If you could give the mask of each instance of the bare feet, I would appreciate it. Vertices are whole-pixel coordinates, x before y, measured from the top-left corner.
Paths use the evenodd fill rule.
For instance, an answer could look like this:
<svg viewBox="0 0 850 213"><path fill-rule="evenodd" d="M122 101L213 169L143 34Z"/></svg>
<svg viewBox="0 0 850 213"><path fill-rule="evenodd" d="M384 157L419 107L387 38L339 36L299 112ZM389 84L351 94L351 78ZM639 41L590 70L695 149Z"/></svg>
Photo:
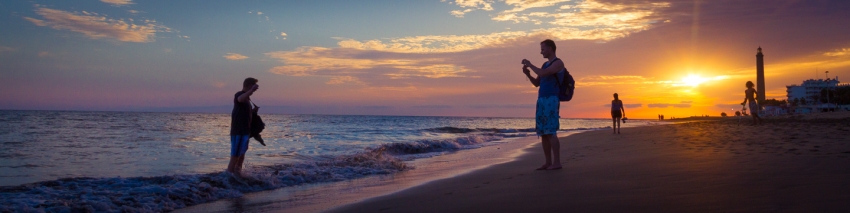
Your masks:
<svg viewBox="0 0 850 213"><path fill-rule="evenodd" d="M554 165L553 166L549 166L549 167L545 169L547 170L555 170L562 169L562 166L558 165Z"/></svg>
<svg viewBox="0 0 850 213"><path fill-rule="evenodd" d="M551 165L545 164L540 167L535 170L547 170L550 166Z"/></svg>

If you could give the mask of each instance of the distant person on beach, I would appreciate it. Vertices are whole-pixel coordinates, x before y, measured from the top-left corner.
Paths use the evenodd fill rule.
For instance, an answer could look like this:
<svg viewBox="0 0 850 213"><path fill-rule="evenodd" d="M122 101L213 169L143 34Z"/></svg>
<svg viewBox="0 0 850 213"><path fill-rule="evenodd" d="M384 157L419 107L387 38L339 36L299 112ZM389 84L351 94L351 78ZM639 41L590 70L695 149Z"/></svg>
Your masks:
<svg viewBox="0 0 850 213"><path fill-rule="evenodd" d="M741 103L741 105L745 105L749 100L749 112L753 117L753 125L756 125L761 124L761 120L758 114L760 109L760 108L758 104L755 100L757 95L757 91L752 87L756 86L750 81L749 80L746 84L747 90L745 90L745 97L744 102Z"/></svg>
<svg viewBox="0 0 850 213"><path fill-rule="evenodd" d="M611 115L614 123L613 125L613 129L615 134L620 134L620 122L623 117L625 117L625 113L622 101L618 99L618 95L619 94L615 93L613 95L614 99L611 104Z"/></svg>
<svg viewBox="0 0 850 213"><path fill-rule="evenodd" d="M231 127L230 131L231 141L231 156L227 171L240 177L243 164L248 147L251 131L250 125L252 121L252 115L255 109L252 109L252 106L250 96L254 94L258 89L257 79L253 78L246 78L243 82L242 90L236 93L233 100L234 106L232 112Z"/></svg>
<svg viewBox="0 0 850 213"><path fill-rule="evenodd" d="M559 120L559 112L560 102L558 96L559 91L558 84L558 73L565 70L564 62L556 57L556 46L554 41L547 39L540 43L541 55L548 60L539 68L534 65L527 59L522 59L523 68L523 72L535 87L539 87L536 105L536 124L535 128L538 136L542 136L542 145L546 159L544 164L536 170L554 170L563 168L560 161L560 145L557 133L560 127ZM529 74L533 71L536 75L536 78Z"/></svg>

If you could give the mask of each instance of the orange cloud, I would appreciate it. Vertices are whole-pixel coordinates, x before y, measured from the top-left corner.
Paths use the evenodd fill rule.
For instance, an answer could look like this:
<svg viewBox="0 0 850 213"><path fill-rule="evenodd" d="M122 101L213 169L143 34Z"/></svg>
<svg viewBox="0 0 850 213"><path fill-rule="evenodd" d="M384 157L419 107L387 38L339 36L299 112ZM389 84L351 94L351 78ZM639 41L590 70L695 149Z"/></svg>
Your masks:
<svg viewBox="0 0 850 213"><path fill-rule="evenodd" d="M833 51L827 52L822 55L826 56L850 56L850 48L844 48Z"/></svg>
<svg viewBox="0 0 850 213"><path fill-rule="evenodd" d="M345 83L361 84L359 85L366 84L358 79L358 78L350 76L339 76L335 77L332 77L326 84L334 85L337 84L347 84Z"/></svg>
<svg viewBox="0 0 850 213"><path fill-rule="evenodd" d="M531 22L538 24L547 23L553 26L525 31L508 31L474 35L436 35L414 36L388 39L358 40L341 38L337 45L344 48L402 53L444 53L461 52L485 48L505 46L522 39L536 37L543 37L558 40L589 40L608 41L626 36L630 34L648 29L653 23L658 23L661 18L657 17L658 10L669 7L669 3L616 4L610 3L602 3L592 0L583 1L577 5L569 7L578 10L571 12L536 12L525 14L517 14L516 12L538 7L551 7L566 1L560 0L537 0L533 1L507 1L506 4L516 6L512 9L501 12L492 19L496 21ZM454 3L464 8L487 8L493 2L485 1L455 1ZM452 11L453 15L461 17L471 9L460 11Z"/></svg>
<svg viewBox="0 0 850 213"><path fill-rule="evenodd" d="M15 51L16 49L11 47L1 46L0 47L0 53L7 52Z"/></svg>
<svg viewBox="0 0 850 213"><path fill-rule="evenodd" d="M362 50L315 47L302 47L292 51L282 51L266 53L266 56L279 60L286 65L274 67L268 71L273 73L292 76L322 76L333 77L329 84L353 83L369 83L357 79L364 79L375 80L379 78L395 79L414 78L429 78L468 77L465 73L472 72L465 67L443 62L446 59L436 58L417 59L400 56L392 56L388 58L358 58L354 56Z"/></svg>
<svg viewBox="0 0 850 213"><path fill-rule="evenodd" d="M549 7L554 6L560 3L572 1L570 0L505 0L505 4L513 6L513 8L502 12L503 14L507 13L511 13L520 12L528 9L535 8Z"/></svg>
<svg viewBox="0 0 850 213"><path fill-rule="evenodd" d="M151 20L144 20L142 24L133 24L131 18L129 21L110 19L96 13L85 12L74 13L46 8L37 8L35 12L43 17L43 19L38 19L27 17L23 17L27 20L39 26L43 26L50 27L57 30L69 30L75 32L81 33L92 39L113 39L125 42L137 42L141 43L154 41L155 33L163 31L170 31L170 29Z"/></svg>
<svg viewBox="0 0 850 213"><path fill-rule="evenodd" d="M249 58L249 57L240 54L234 53L227 53L227 54L223 56L225 58L229 60L243 60Z"/></svg>
<svg viewBox="0 0 850 213"><path fill-rule="evenodd" d="M113 5L114 6L124 6L132 4L135 4L131 1L133 0L101 0L101 2L102 2Z"/></svg>

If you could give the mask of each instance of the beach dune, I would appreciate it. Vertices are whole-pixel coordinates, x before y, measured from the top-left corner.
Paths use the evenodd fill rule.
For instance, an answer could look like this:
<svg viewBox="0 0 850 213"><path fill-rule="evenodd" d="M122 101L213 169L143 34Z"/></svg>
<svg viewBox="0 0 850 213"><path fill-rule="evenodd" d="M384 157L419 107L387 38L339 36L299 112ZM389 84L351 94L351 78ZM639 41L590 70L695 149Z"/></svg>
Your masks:
<svg viewBox="0 0 850 213"><path fill-rule="evenodd" d="M534 171L544 161L538 144L517 160L496 165L457 177L435 181L395 193L332 209L330 212L850 212L850 155L850 119L789 119L768 120L761 126L740 125L736 120L726 120L640 127L624 129L620 135L614 135L607 131L592 131L561 138L563 169L554 171Z"/></svg>

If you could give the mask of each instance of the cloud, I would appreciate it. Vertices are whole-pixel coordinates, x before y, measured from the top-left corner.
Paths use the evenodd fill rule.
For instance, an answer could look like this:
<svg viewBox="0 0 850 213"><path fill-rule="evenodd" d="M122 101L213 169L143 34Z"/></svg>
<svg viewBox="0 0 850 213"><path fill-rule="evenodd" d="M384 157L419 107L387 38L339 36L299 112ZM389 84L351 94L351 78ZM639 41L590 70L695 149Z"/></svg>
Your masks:
<svg viewBox="0 0 850 213"><path fill-rule="evenodd" d="M39 52L38 55L40 57L46 57L51 55L50 53L46 51L41 51L43 52Z"/></svg>
<svg viewBox="0 0 850 213"><path fill-rule="evenodd" d="M97 13L85 12L73 13L64 11L46 8L37 8L35 12L43 17L43 19L38 19L27 17L23 18L39 26L50 27L57 30L69 30L75 32L81 33L92 39L113 39L125 42L137 42L141 43L148 42L153 42L157 32L168 32L170 29L151 20L144 20L142 24L133 24L134 19L129 19L129 23L123 20L110 19Z"/></svg>
<svg viewBox="0 0 850 213"><path fill-rule="evenodd" d="M652 108L666 108L670 107L681 108L690 108L692 104L688 103L673 104L667 103L654 103L652 104L647 104L647 107Z"/></svg>
<svg viewBox="0 0 850 213"><path fill-rule="evenodd" d="M613 85L638 85L645 84L643 85L664 84L673 84L675 81L654 80L650 78L642 76L630 75L597 75L593 76L589 76L583 77L577 80L576 86L579 87L602 86Z"/></svg>
<svg viewBox="0 0 850 213"><path fill-rule="evenodd" d="M383 79L430 78L465 77L470 70L464 67L445 62L448 59L438 58L431 58L421 59L404 55L394 54L377 58L362 56L361 55L369 52L351 49L343 48L301 47L293 51L266 52L266 56L280 61L285 65L273 67L269 71L273 73L292 76L320 76L333 77L328 83L343 83L347 82L366 83L371 83L353 79L368 79L372 80Z"/></svg>
<svg viewBox="0 0 850 213"><path fill-rule="evenodd" d="M467 9L463 10L454 10L449 13L459 18L463 18L466 12L467 13L473 11L473 9Z"/></svg>
<svg viewBox="0 0 850 213"><path fill-rule="evenodd" d="M491 109L495 108L518 109L527 109L536 107L532 104L481 104L477 105L470 105L466 107L477 109Z"/></svg>
<svg viewBox="0 0 850 213"><path fill-rule="evenodd" d="M493 10L492 6L493 0L454 0L456 1L450 3L456 4L462 8L466 8L479 9L489 11ZM445 2L445 0L442 1Z"/></svg>
<svg viewBox="0 0 850 213"><path fill-rule="evenodd" d="M639 108L643 106L644 105L639 103L637 104L623 104L624 108ZM609 104L606 104L602 106L609 108L613 105Z"/></svg>
<svg viewBox="0 0 850 213"><path fill-rule="evenodd" d="M101 0L101 2L102 2L113 5L114 6L124 6L132 4L135 4L131 1L133 0Z"/></svg>
<svg viewBox="0 0 850 213"><path fill-rule="evenodd" d="M662 18L657 15L658 11L663 8L669 7L669 3L630 3L626 4L602 3L592 0L584 1L573 7L575 11L534 12L520 15L516 12L538 7L551 7L567 1L561 0L543 0L523 1L509 0L504 3L515 7L513 9L500 12L493 20L500 21L545 23L549 26L523 31L509 31L472 35L429 35L367 40L341 39L338 43L339 47L388 52L411 53L436 53L461 52L491 47L499 47L509 45L516 41L528 38L551 38L557 40L586 40L607 41L628 36L629 34L645 30ZM458 0L451 2L465 9L451 11L452 15L459 17L475 9L493 10L492 5L493 1L479 1Z"/></svg>
<svg viewBox="0 0 850 213"><path fill-rule="evenodd" d="M844 48L840 49L824 53L823 55L826 56L845 56L850 55L850 48Z"/></svg>
<svg viewBox="0 0 850 213"><path fill-rule="evenodd" d="M694 102L692 101L680 101L680 103L685 104L690 104Z"/></svg>
<svg viewBox="0 0 850 213"><path fill-rule="evenodd" d="M289 34L284 33L286 32L282 32L280 33L281 39L286 40L288 35Z"/></svg>
<svg viewBox="0 0 850 213"><path fill-rule="evenodd" d="M344 84L349 83L361 85L366 84L358 79L358 78L350 76L335 76L337 77L333 77L325 84L335 85L340 84Z"/></svg>
<svg viewBox="0 0 850 213"><path fill-rule="evenodd" d="M565 2L569 2L572 0L506 0L505 3L506 4L514 7L509 10L504 11L501 13L511 13L520 12L528 9L535 8L549 7L559 5L557 4Z"/></svg>
<svg viewBox="0 0 850 213"><path fill-rule="evenodd" d="M227 53L227 54L223 56L225 58L229 60L243 60L249 58L249 57L240 54L234 53Z"/></svg>
<svg viewBox="0 0 850 213"><path fill-rule="evenodd" d="M449 109L453 108L453 106L447 105L416 105L418 106L411 106L414 108L433 109Z"/></svg>
<svg viewBox="0 0 850 213"><path fill-rule="evenodd" d="M3 46L0 46L0 53L7 52L11 52L16 50L15 48Z"/></svg>
<svg viewBox="0 0 850 213"><path fill-rule="evenodd" d="M596 29L616 29L635 32L647 29L651 24L656 23L663 19L657 16L661 9L669 7L670 3L662 3L636 2L618 4L614 3L603 3L596 0L587 0L581 2L574 6L566 7L573 10L564 10L548 12L535 12L520 14L516 12L531 8L525 6L502 12L491 19L498 21L508 21L516 23L523 23L528 22L537 24L548 23L553 26L568 27L588 27ZM537 7L543 7L554 6L559 1L538 1L538 5L530 5Z"/></svg>
<svg viewBox="0 0 850 213"><path fill-rule="evenodd" d="M337 43L340 47L364 50L372 50L386 52L409 53L446 53L470 51L484 48L508 46L519 41L529 38L549 38L557 40L593 40L606 41L627 36L631 31L627 29L584 29L565 27L541 29L527 31L512 31L498 32L480 35L438 35L416 36L386 39L377 39L361 41L350 39L343 39Z"/></svg>

